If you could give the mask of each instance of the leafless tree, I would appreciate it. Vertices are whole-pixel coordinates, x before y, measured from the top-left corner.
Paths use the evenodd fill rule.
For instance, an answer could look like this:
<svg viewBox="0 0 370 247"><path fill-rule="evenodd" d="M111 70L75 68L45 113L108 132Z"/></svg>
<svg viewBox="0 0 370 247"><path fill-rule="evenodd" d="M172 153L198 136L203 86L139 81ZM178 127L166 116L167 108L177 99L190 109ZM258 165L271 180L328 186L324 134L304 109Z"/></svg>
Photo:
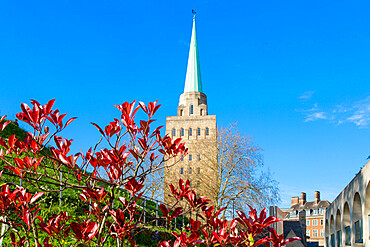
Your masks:
<svg viewBox="0 0 370 247"><path fill-rule="evenodd" d="M273 204L280 200L278 187L269 170L264 169L263 162L262 148L254 143L252 137L242 135L239 130L237 124L231 124L230 126L218 129L217 140L217 157L208 151L207 143L199 142L199 150L202 150L202 158L199 162L203 169L207 168L208 172L200 176L202 187L208 191L212 191L216 208L228 207L225 217L234 215L236 209L241 210L248 210L248 205L260 208Z"/></svg>

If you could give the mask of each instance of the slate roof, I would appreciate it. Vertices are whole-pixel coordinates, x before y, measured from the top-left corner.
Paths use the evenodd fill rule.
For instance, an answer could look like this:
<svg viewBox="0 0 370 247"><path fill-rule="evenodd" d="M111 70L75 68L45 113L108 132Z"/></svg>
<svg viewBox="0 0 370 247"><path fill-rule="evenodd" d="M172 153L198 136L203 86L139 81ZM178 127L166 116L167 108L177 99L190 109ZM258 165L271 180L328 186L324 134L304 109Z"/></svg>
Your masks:
<svg viewBox="0 0 370 247"><path fill-rule="evenodd" d="M329 201L325 200L321 200L323 201L319 201L316 205L315 201L307 202L303 205L300 205L300 203L294 204L291 208L290 210L292 211L299 210L297 211L307 210L311 210L323 208L327 208L330 204Z"/></svg>

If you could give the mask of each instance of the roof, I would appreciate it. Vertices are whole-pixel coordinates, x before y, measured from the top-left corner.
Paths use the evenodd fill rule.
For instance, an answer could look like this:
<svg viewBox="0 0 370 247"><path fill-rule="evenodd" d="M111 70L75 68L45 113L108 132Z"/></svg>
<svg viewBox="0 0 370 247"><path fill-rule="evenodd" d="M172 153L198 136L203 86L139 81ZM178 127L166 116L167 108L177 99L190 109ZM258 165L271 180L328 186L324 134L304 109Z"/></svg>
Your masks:
<svg viewBox="0 0 370 247"><path fill-rule="evenodd" d="M319 201L316 205L315 201L307 202L303 205L302 205L299 203L293 205L290 210L296 210L300 211L305 210L311 210L323 208L326 208L331 205L330 204L329 201L325 200L321 200L323 201Z"/></svg>
<svg viewBox="0 0 370 247"><path fill-rule="evenodd" d="M188 60L187 71L186 75L184 92L202 92L202 88L201 77L199 59L196 34L195 19L195 15L193 19L193 24L191 40Z"/></svg>

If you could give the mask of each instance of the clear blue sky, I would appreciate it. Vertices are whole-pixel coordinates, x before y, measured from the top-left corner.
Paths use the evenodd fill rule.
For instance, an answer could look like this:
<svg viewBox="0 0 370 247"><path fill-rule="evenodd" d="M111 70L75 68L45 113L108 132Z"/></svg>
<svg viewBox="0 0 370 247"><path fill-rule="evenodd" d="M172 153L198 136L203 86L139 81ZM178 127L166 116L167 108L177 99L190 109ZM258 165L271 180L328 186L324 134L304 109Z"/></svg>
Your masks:
<svg viewBox="0 0 370 247"><path fill-rule="evenodd" d="M53 98L57 99L56 106L63 112L79 117L64 134L75 139L74 150L85 149L97 140L98 133L88 122L106 124L119 114L112 105L136 99L147 102L157 100L163 105L157 116L159 124L165 125L165 116L175 115L179 96L183 92L192 20L191 9L197 10L197 31L203 87L208 97L209 114L216 114L220 126L236 121L244 135L252 135L257 144L263 147L265 164L274 174L275 179L279 182L283 200L280 206L290 206L290 197L299 195L301 191L307 192L308 200L313 200L314 190L320 190L324 199L333 200L365 163L370 151L370 30L369 1L228 1L123 1L63 0L57 1L3 1L0 5L0 115L8 114L13 120L21 102L28 102L32 98L44 103Z"/></svg>

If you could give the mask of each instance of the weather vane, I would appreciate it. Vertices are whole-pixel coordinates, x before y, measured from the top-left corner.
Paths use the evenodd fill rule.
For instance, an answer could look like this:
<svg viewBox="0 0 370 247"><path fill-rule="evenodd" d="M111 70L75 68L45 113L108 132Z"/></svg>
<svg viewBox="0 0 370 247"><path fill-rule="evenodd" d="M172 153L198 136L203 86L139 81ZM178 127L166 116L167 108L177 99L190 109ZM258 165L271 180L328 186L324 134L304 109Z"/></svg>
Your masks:
<svg viewBox="0 0 370 247"><path fill-rule="evenodd" d="M193 8L192 10L193 17L195 20L196 12Z"/></svg>

